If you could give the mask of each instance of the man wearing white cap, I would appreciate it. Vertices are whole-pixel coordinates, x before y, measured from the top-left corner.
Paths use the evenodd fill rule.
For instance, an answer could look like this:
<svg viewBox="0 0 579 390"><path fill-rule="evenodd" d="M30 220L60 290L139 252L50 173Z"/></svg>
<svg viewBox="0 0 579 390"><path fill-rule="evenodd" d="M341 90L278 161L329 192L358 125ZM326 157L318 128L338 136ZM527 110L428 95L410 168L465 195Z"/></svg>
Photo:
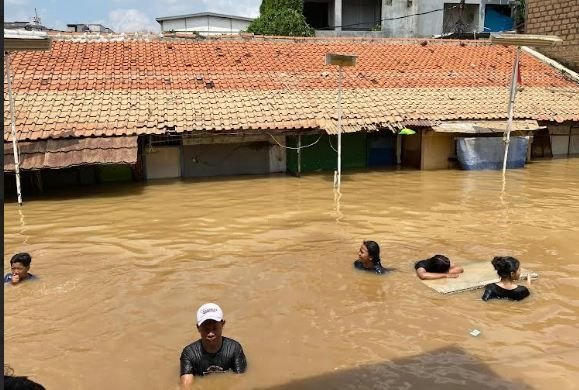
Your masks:
<svg viewBox="0 0 579 390"><path fill-rule="evenodd" d="M222 330L225 323L222 310L217 304L211 303L206 303L199 308L197 312L197 330L199 331L201 338L184 348L180 357L181 377L181 385L185 388L193 383L193 376L201 376L218 372L225 372L230 370L236 373L241 373L245 372L247 364L243 350L240 344L235 340L222 336Z"/></svg>

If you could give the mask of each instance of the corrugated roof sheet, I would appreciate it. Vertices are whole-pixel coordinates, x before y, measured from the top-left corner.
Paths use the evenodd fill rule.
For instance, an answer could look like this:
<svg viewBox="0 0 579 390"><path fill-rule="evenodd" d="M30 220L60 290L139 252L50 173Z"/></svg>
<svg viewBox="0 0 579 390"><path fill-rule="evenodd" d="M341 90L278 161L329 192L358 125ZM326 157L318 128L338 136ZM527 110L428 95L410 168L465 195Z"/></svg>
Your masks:
<svg viewBox="0 0 579 390"><path fill-rule="evenodd" d="M324 65L326 52L358 54L357 66L344 69L343 118L346 131L398 127L406 121L431 122L451 120L483 120L506 119L509 80L514 53L512 49L480 42L405 40L377 40L367 41L338 39L308 40L290 39L210 40L206 41L111 38L107 40L101 37L96 41L79 38L54 41L50 52L18 52L13 59L17 130L23 140L75 137L162 134L169 132L252 130L285 131L293 129L318 128L333 132L335 127L337 68ZM521 59L523 88L517 96L515 118L560 122L579 120L579 83L566 79L557 70L524 53ZM5 141L10 139L9 105L5 96Z"/></svg>
<svg viewBox="0 0 579 390"><path fill-rule="evenodd" d="M63 168L88 164L134 164L137 160L137 137L118 137L48 140L32 142L20 142L18 146L20 153L20 170L26 170ZM11 172L15 170L12 143L4 143L4 172Z"/></svg>
<svg viewBox="0 0 579 390"><path fill-rule="evenodd" d="M463 121L457 122L454 121L450 122L445 122L431 127L434 132L455 133L468 133L472 134L485 133L504 133L507 128L507 121L480 121L476 122L468 121ZM535 131L543 128L534 120L512 121L511 131Z"/></svg>

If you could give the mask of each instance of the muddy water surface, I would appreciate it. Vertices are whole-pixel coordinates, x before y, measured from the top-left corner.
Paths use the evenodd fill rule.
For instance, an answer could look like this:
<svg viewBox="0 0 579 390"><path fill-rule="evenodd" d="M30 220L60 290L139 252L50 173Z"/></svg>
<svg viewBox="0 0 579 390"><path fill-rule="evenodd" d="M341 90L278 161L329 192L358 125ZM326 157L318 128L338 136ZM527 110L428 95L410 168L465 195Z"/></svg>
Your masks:
<svg viewBox="0 0 579 390"><path fill-rule="evenodd" d="M33 255L32 271L42 279L37 282L5 287L5 359L19 375L29 375L51 389L176 389L181 348L196 339L195 309L208 300L222 305L227 322L224 333L242 342L249 362L249 371L243 376L223 375L197 380L198 388L225 389L282 388L415 388L574 389L579 381L579 158L535 163L522 170L509 171L504 194L499 172L440 171L436 172L399 171L352 173L344 176L342 196L336 205L330 176L314 175L298 178L281 176L202 181L178 181L100 188L30 200L20 211L14 203L5 203L4 272L8 271L10 255L18 251L28 251ZM487 261L499 254L514 255L541 277L531 285L532 297L520 303L480 301L481 290L449 296L439 295L421 284L413 275L413 261L441 252L458 262ZM398 270L383 278L354 271L352 264L362 239L374 239L382 245L383 263ZM468 334L474 327L483 333L476 338Z"/></svg>

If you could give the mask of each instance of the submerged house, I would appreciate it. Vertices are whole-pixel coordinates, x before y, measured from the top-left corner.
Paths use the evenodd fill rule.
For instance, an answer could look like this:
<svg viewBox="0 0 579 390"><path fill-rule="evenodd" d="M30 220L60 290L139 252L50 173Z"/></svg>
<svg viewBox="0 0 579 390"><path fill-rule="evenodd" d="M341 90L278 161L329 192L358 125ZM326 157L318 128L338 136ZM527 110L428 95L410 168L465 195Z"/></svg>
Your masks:
<svg viewBox="0 0 579 390"><path fill-rule="evenodd" d="M344 69L342 105L343 169L392 166L398 164L419 169L439 169L454 166L456 136L501 136L507 116L508 89L514 50L480 41L386 39L370 40L235 36L205 39L135 35L82 36L64 34L54 35L51 51L18 53L13 56L15 115L25 189L102 181L290 172L295 173L335 169L337 122L336 110L337 68L325 65L326 53L345 53L358 55L357 66ZM543 133L535 138L531 149L536 156L553 156L567 136L567 154L579 153L579 81L535 57L530 50L521 59L522 87L516 98L515 127L522 134ZM9 107L5 97L4 139L6 188L14 184ZM396 135L404 127L415 129L416 135L402 136Z"/></svg>

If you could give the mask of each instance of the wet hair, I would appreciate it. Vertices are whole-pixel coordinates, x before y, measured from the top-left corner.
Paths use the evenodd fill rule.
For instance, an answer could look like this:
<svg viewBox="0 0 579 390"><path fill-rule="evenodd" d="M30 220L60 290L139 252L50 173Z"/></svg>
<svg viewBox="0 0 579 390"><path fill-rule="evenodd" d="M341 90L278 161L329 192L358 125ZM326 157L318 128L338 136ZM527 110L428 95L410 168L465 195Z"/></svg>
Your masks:
<svg viewBox="0 0 579 390"><path fill-rule="evenodd" d="M498 274L502 278L510 278L512 273L517 271L519 269L520 263L516 258L509 256L495 256L491 262Z"/></svg>
<svg viewBox="0 0 579 390"><path fill-rule="evenodd" d="M4 390L46 390L44 386L29 379L25 376L14 376L12 368L4 364Z"/></svg>
<svg viewBox="0 0 579 390"><path fill-rule="evenodd" d="M7 390L46 390L44 386L31 380L24 376L4 376L4 389Z"/></svg>
<svg viewBox="0 0 579 390"><path fill-rule="evenodd" d="M437 254L426 260L428 263L428 268L429 272L436 273L445 273L449 271L450 267L450 259L443 255Z"/></svg>
<svg viewBox="0 0 579 390"><path fill-rule="evenodd" d="M10 261L11 265L15 263L20 263L24 265L25 267L29 267L31 262L31 256L27 253L18 253L13 256Z"/></svg>
<svg viewBox="0 0 579 390"><path fill-rule="evenodd" d="M369 240L370 241L363 241L364 246L367 248L369 256L371 258L374 265L378 265L381 263L380 254L380 248L377 242Z"/></svg>

